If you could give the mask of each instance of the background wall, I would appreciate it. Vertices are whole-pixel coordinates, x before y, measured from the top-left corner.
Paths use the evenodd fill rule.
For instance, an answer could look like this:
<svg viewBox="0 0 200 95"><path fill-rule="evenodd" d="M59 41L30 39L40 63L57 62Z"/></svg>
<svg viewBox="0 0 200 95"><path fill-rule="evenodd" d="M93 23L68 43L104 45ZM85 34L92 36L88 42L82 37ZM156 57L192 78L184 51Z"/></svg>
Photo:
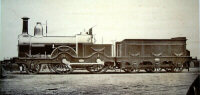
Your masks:
<svg viewBox="0 0 200 95"><path fill-rule="evenodd" d="M168 39L174 37L187 37L187 48L190 50L193 57L198 56L200 59L199 42L199 8L199 4L198 0L2 0L1 3L1 26L2 31L0 44L2 49L0 53L0 58L17 56L17 37L22 31L22 22L21 17L26 16L30 18L29 23L29 34L33 35L34 27L38 21L44 24L47 19L48 23L48 35L55 36L61 36L65 35L68 36L72 36L81 32L87 31L91 27L95 25L97 26L93 29L93 33L96 34L97 43L102 43L102 37L103 39L103 43L112 43L112 40L120 41L120 40L128 38L135 39Z"/></svg>

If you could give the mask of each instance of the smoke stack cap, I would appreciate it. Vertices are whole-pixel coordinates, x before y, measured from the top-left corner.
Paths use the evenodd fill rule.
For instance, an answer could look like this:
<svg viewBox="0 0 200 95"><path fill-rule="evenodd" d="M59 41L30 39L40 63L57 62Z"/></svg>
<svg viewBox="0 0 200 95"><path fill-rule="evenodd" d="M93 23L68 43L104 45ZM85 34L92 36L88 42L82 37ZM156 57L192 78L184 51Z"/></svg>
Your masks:
<svg viewBox="0 0 200 95"><path fill-rule="evenodd" d="M23 20L27 20L31 18L26 17L22 17Z"/></svg>

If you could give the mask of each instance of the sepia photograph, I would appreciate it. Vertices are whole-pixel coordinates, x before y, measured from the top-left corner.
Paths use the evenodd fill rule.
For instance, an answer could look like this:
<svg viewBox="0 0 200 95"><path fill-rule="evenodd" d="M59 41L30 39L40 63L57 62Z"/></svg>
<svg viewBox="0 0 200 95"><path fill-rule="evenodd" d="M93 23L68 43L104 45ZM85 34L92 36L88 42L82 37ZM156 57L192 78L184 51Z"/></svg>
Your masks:
<svg viewBox="0 0 200 95"><path fill-rule="evenodd" d="M78 95L200 95L200 52L199 9L200 0L0 0L0 23L0 94L3 95Z"/></svg>

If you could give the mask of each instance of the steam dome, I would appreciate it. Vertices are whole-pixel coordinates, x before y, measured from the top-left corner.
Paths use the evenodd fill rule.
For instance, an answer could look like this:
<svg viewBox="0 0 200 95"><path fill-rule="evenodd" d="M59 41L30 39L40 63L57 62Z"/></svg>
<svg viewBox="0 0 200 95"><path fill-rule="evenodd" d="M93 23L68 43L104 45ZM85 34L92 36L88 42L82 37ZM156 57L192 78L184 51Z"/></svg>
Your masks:
<svg viewBox="0 0 200 95"><path fill-rule="evenodd" d="M41 22L37 22L37 23L34 29L34 36L37 37L42 37L43 35L43 28Z"/></svg>

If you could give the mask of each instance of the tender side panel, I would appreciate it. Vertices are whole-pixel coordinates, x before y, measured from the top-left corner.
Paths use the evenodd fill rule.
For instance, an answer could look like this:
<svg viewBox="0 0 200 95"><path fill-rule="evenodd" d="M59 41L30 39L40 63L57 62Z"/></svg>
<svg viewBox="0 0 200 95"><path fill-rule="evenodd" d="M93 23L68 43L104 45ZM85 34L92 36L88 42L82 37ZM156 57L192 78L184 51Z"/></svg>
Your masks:
<svg viewBox="0 0 200 95"><path fill-rule="evenodd" d="M128 45L128 47L126 47L130 49L128 49L127 48L128 56L129 55L136 56L140 56L141 55L141 51L142 47L141 45Z"/></svg>
<svg viewBox="0 0 200 95"><path fill-rule="evenodd" d="M136 40L133 39L129 40L125 40L121 42L117 42L116 44L116 48L117 56L128 56L132 55L137 56L185 56L187 55L186 46L186 40L176 40L172 39L164 40Z"/></svg>

